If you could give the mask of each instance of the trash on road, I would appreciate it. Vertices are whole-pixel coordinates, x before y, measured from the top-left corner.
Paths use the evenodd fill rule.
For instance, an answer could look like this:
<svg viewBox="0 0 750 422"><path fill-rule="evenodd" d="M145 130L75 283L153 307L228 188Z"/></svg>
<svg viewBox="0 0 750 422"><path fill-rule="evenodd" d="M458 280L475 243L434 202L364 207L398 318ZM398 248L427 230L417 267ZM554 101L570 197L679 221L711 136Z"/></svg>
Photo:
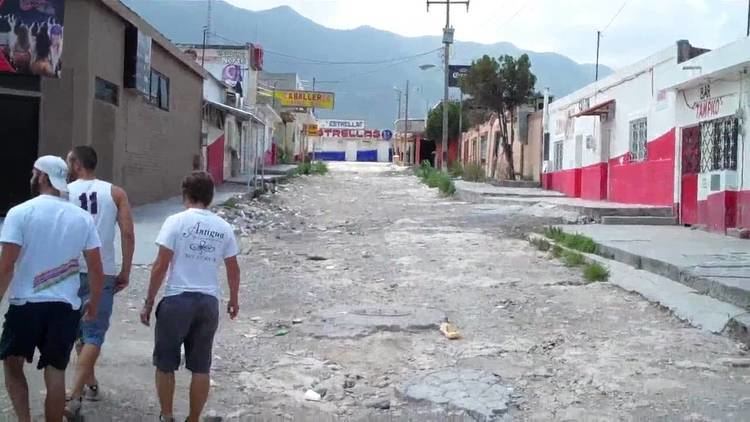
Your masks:
<svg viewBox="0 0 750 422"><path fill-rule="evenodd" d="M319 402L321 399L321 395L318 393L312 390L307 390L307 391L304 396L304 399L307 401Z"/></svg>
<svg viewBox="0 0 750 422"><path fill-rule="evenodd" d="M460 333L455 325L447 321L440 324L440 330L443 335L450 340L460 339L461 337Z"/></svg>

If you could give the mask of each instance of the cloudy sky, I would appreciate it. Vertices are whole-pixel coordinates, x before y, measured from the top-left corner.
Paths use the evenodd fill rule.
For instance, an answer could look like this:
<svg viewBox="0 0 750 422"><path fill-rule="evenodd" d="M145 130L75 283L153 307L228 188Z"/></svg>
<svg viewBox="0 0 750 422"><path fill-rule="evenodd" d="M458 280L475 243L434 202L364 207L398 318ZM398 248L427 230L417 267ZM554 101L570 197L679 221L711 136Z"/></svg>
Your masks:
<svg viewBox="0 0 750 422"><path fill-rule="evenodd" d="M595 62L595 31L603 30L601 61L613 67L625 65L671 44L678 39L687 39L697 46L714 48L744 36L746 31L747 0L472 0L468 14L462 6L452 6L452 23L456 29L456 37L462 40L486 43L509 41L522 48L535 51L553 51L567 55L580 62ZM301 14L323 25L334 28L347 29L367 25L409 36L440 35L445 21L445 6L432 6L428 15L425 0L228 0L231 4L255 10L266 9L281 5L291 6Z"/></svg>

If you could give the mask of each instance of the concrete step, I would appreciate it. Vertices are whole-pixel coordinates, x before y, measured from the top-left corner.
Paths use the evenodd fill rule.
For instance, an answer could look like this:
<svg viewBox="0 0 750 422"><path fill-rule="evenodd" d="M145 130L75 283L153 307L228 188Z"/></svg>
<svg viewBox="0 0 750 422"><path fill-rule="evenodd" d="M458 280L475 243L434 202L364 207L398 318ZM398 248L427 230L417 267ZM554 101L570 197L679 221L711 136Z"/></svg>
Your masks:
<svg viewBox="0 0 750 422"><path fill-rule="evenodd" d="M677 219L672 216L601 216L601 224L608 225L677 225Z"/></svg>

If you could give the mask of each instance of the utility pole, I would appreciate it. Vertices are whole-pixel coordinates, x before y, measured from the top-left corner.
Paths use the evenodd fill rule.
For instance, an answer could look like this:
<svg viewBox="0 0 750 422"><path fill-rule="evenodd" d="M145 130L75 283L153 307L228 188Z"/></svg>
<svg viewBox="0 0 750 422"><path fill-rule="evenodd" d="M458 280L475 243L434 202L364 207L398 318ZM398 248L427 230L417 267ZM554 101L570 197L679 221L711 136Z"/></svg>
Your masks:
<svg viewBox="0 0 750 422"><path fill-rule="evenodd" d="M599 59L600 47L601 31L597 31L597 39L596 56L595 77L595 81L598 81L599 69Z"/></svg>
<svg viewBox="0 0 750 422"><path fill-rule="evenodd" d="M210 43L210 37L212 29L212 0L207 0L207 18L206 27L204 35L204 44L207 43L211 44Z"/></svg>
<svg viewBox="0 0 750 422"><path fill-rule="evenodd" d="M450 72L449 68L450 58L450 46L453 42L454 32L450 25L450 13L452 5L465 5L468 13L470 0L427 0L427 9L429 13L429 7L434 4L446 6L446 23L443 36L444 50L444 85L443 112L442 147L441 162L441 169L445 171L449 167L447 166L448 150L448 123L449 115L448 111L449 101L449 86Z"/></svg>
<svg viewBox="0 0 750 422"><path fill-rule="evenodd" d="M747 25L747 29L746 36L750 37L750 0L748 2L748 14Z"/></svg>
<svg viewBox="0 0 750 422"><path fill-rule="evenodd" d="M206 26L203 31L203 42L202 46L201 63L201 67L205 67L205 52L207 43L207 39L208 27Z"/></svg>
<svg viewBox="0 0 750 422"><path fill-rule="evenodd" d="M409 143L409 120L408 116L409 106L409 80L406 81L405 102L405 109L404 113L405 119L404 126L405 144L411 156L412 149L408 147Z"/></svg>

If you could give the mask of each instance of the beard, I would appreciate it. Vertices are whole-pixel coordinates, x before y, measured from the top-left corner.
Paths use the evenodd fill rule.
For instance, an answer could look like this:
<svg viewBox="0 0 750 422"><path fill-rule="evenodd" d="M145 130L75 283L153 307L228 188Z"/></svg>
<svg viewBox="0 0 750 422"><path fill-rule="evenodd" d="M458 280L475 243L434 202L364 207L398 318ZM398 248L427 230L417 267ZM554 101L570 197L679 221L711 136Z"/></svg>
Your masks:
<svg viewBox="0 0 750 422"><path fill-rule="evenodd" d="M31 193L32 197L35 197L40 195L40 183L38 178L33 178L31 182L30 189L31 187Z"/></svg>

